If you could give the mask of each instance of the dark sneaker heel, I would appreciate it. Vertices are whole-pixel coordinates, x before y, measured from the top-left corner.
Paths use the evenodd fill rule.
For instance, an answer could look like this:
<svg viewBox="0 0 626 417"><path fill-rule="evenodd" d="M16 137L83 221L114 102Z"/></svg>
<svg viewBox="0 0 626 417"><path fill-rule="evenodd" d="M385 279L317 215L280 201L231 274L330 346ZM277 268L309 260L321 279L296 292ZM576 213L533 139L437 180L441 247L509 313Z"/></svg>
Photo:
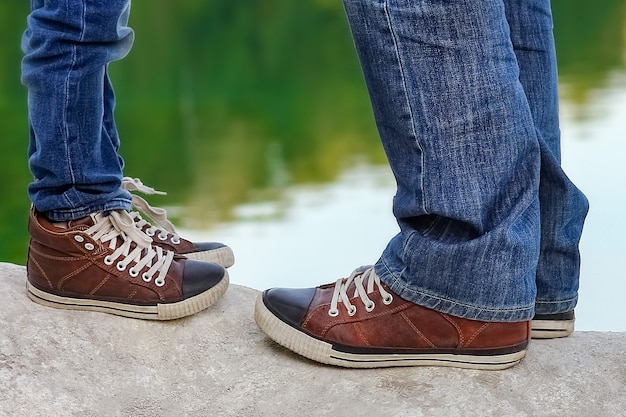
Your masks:
<svg viewBox="0 0 626 417"><path fill-rule="evenodd" d="M544 339L561 338L569 336L573 333L575 324L575 315L573 310L569 312L553 314L536 314L531 323L531 337L535 339Z"/></svg>

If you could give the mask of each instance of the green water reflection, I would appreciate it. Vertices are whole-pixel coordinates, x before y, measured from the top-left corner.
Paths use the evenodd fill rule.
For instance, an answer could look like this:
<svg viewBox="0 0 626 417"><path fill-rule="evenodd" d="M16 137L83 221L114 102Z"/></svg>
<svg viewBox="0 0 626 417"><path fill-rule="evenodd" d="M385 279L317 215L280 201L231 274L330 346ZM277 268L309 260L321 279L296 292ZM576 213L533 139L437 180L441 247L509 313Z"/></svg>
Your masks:
<svg viewBox="0 0 626 417"><path fill-rule="evenodd" d="M386 161L377 138L367 95L339 0L316 0L216 1L182 0L175 2L134 2L131 23L138 36L131 56L110 68L118 96L117 118L128 175L141 177L145 183L170 192L154 204L186 207L185 216L204 226L229 219L234 206L245 202L281 199L281 192L287 184L332 182L344 168L357 160L382 165ZM0 9L0 133L1 142L0 165L4 179L0 231L0 260L23 264L27 242L26 219L29 202L24 189L31 178L26 167L27 130L25 93L19 82L19 41L27 12L26 2L1 2ZM604 86L613 70L624 70L625 8L624 0L604 0L601 7L589 0L553 0L561 80L568 87L565 99L584 106L590 92Z"/></svg>

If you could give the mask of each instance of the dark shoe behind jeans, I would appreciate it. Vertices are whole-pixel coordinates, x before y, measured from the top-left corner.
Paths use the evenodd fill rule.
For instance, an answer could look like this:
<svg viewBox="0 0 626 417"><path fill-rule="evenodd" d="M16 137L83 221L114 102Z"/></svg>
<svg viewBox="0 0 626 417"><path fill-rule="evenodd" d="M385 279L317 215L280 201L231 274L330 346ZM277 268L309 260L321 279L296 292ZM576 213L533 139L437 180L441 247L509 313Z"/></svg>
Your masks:
<svg viewBox="0 0 626 417"><path fill-rule="evenodd" d="M109 215L93 214L80 220L68 222L67 228L57 227L33 209L29 221L30 240L27 267L29 297L39 304L60 308L99 311L129 317L162 320L174 319L197 313L217 301L225 292L228 286L228 275L222 266L214 263L194 261L152 244L151 239L135 226L134 221L126 211L111 211Z"/></svg>
<svg viewBox="0 0 626 417"><path fill-rule="evenodd" d="M573 310L565 313L549 314L536 314L532 321L531 337L537 339L546 339L567 337L574 332L575 314Z"/></svg>
<svg viewBox="0 0 626 417"><path fill-rule="evenodd" d="M262 293L257 300L255 314L256 323L271 339L299 354L315 361L333 365L358 368L428 365L481 369L503 369L513 366L524 357L530 336L530 322L505 323L485 322L458 318L423 307L402 299L381 282L372 268L356 270L350 277L322 287L303 289L271 289Z"/></svg>

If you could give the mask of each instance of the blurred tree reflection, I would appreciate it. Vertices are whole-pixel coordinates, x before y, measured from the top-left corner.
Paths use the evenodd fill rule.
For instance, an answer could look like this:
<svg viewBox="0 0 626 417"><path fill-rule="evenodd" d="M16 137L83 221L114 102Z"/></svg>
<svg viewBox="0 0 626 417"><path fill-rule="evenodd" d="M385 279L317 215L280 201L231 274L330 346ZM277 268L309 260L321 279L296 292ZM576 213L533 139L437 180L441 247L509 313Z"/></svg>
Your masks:
<svg viewBox="0 0 626 417"><path fill-rule="evenodd" d="M185 206L200 212L217 214L223 220L233 205L250 199L274 197L287 182L330 181L355 156L363 155L373 162L382 162L384 158L376 134L363 82L340 3L318 2L291 2L282 0L200 3L188 0L156 8L141 3L133 9L138 36L133 54L115 67L117 89L120 93L118 121L126 140L123 145L129 171L184 194ZM146 143L133 137L144 137L148 132L152 146L143 152ZM146 77L146 68L153 68L151 77ZM167 167L171 175L165 176L163 167Z"/></svg>
<svg viewBox="0 0 626 417"><path fill-rule="evenodd" d="M625 66L626 38L626 0L603 0L601 4L592 0L552 0L560 80L566 88L564 99L572 101L577 104L585 104L589 98L589 93L596 89L604 87L610 74L615 71L623 71Z"/></svg>
<svg viewBox="0 0 626 417"><path fill-rule="evenodd" d="M28 7L28 2L0 2L0 173L2 180L2 195L0 199L0 261L24 263L27 240L26 222L28 214L29 204L26 192L26 185L30 178L26 164L28 129L26 111L26 98L24 89L20 84L20 40Z"/></svg>

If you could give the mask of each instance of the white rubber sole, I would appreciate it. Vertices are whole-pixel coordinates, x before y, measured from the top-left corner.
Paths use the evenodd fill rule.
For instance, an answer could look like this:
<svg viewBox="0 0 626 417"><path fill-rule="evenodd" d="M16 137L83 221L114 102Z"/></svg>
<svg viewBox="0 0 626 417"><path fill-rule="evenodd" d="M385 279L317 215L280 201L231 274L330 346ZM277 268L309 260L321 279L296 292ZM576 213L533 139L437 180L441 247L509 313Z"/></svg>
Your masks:
<svg viewBox="0 0 626 417"><path fill-rule="evenodd" d="M441 366L471 369L496 370L509 368L519 363L526 354L526 350L508 354L488 356L452 354L358 354L339 351L334 349L333 345L310 336L296 329L285 323L268 310L263 301L261 293L257 299L255 307L255 320L260 329L276 342L290 350L300 355L317 362L338 366L352 368L367 368L413 366Z"/></svg>
<svg viewBox="0 0 626 417"><path fill-rule="evenodd" d="M227 246L224 247L207 251L184 254L184 256L190 259L208 262L216 263L224 267L224 268L228 268L235 264L234 254L231 248Z"/></svg>
<svg viewBox="0 0 626 417"><path fill-rule="evenodd" d="M158 304L151 306L144 306L105 301L57 296L38 289L27 282L27 290L29 298L40 305L62 309L79 310L102 312L132 318L152 320L172 320L195 314L207 308L221 298L227 290L229 283L229 278L226 270L224 277L217 285L206 291L190 298L174 303Z"/></svg>
<svg viewBox="0 0 626 417"><path fill-rule="evenodd" d="M575 320L532 320L531 329L531 338L538 339L547 339L567 337L573 333L574 329Z"/></svg>

